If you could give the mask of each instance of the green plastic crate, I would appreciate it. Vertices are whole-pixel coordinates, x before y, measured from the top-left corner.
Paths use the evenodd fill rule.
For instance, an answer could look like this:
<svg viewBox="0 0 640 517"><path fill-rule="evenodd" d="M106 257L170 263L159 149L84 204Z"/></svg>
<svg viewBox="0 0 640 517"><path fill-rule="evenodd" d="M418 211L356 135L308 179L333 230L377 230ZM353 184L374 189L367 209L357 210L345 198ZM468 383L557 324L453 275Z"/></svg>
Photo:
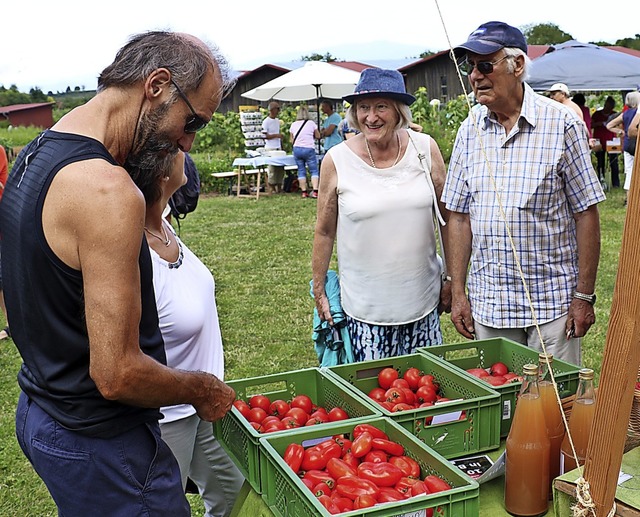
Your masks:
<svg viewBox="0 0 640 517"><path fill-rule="evenodd" d="M445 492L414 497L404 501L381 504L370 508L341 513L344 517L380 517L424 515L423 510L427 508L434 508L434 517L473 517L479 515L479 487L477 483L399 425L386 417L378 417L365 421L384 431L390 439L404 445L405 454L420 463L422 479L428 475L437 475L449 483L453 488ZM313 427L300 429L293 435L285 436L265 435L261 440L266 460L261 464L262 476L264 480L262 498L277 517L305 517L330 516L329 512L321 505L309 490L283 460L283 454L289 444L293 442L311 446L323 438L329 438L337 434L343 434L351 439L355 422L344 421L333 423L329 429L321 430Z"/></svg>
<svg viewBox="0 0 640 517"><path fill-rule="evenodd" d="M290 400L297 395L305 394L309 396L315 404L326 407L327 411L337 406L342 407L350 416L349 422L355 422L367 417L379 416L380 412L371 406L361 401L332 378L317 368L312 368L258 377L225 382L236 391L237 399L248 401L253 394L265 394L272 401L277 399ZM259 438L266 434L257 432L235 407L224 418L213 423L214 434L226 451L256 492L261 493ZM296 428L272 433L268 435L280 435L294 433ZM327 423L316 425L321 429L332 425Z"/></svg>
<svg viewBox="0 0 640 517"><path fill-rule="evenodd" d="M422 354L415 353L407 355L330 367L326 370L351 389L355 394L379 410L382 414L394 420L444 457L449 459L498 448L500 444L500 395L484 383L465 374L440 359ZM368 397L368 393L378 385L377 375L385 367L393 367L401 375L410 367L415 367L427 374L433 374L440 387L441 395L452 400L446 403L418 409L395 412L390 412ZM446 418L441 415L448 415L455 412L464 412L461 419L445 423L430 424L432 417Z"/></svg>
<svg viewBox="0 0 640 517"><path fill-rule="evenodd" d="M444 360L462 370L474 368L483 368L488 369L494 362L503 362L512 371L521 376L525 364L531 363L538 364L538 351L503 337L485 340L469 341L458 343L420 348L417 352L431 356L435 356ZM561 398L574 394L577 390L580 367L554 358L552 368ZM506 437L509 432L515 408L515 402L521 386L521 382L512 382L504 385L492 387L501 395L501 437ZM471 375L464 371L464 375Z"/></svg>

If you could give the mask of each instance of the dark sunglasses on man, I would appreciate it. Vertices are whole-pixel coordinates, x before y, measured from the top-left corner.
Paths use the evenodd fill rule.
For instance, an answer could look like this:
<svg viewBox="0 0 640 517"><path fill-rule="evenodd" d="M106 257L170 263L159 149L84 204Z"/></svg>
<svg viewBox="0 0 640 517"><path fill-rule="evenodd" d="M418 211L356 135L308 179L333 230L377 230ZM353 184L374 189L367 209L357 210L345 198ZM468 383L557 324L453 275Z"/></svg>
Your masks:
<svg viewBox="0 0 640 517"><path fill-rule="evenodd" d="M475 67L482 75L487 75L491 74L494 70L494 66L501 62L510 56L506 55L501 58L497 60L493 61L480 61L476 62L470 61L465 57L458 65L460 70L463 75L470 75Z"/></svg>
<svg viewBox="0 0 640 517"><path fill-rule="evenodd" d="M173 85L176 89L179 95L186 104L192 113L192 115L188 117L184 127L184 132L188 134L192 134L197 132L203 129L208 125L209 121L203 118L196 113L193 107L188 99L184 93L181 89L175 82L172 77L170 80Z"/></svg>

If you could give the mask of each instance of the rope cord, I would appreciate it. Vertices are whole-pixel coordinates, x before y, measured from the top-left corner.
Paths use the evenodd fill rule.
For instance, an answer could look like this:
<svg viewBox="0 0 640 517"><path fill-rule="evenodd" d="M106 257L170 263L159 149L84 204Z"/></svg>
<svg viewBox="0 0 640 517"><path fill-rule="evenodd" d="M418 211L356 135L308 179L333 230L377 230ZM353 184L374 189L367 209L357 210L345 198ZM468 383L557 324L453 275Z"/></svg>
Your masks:
<svg viewBox="0 0 640 517"><path fill-rule="evenodd" d="M526 280L523 273L519 257L504 210L501 196L497 188L494 172L487 155L483 140L462 74L455 54L439 4L438 0L434 0L450 51L450 55L455 65L458 78L462 87L479 144L488 169L490 180L495 193L500 213L503 220L516 265L530 309L535 328L538 335L543 352L547 354L545 345ZM589 490L589 483L583 479L583 468L579 463L576 450L569 429L567 418L562 408L562 404L553 370L545 357L561 416L572 452L580 473L580 479L584 482L578 485L578 503L572 507L575 517L582 517L590 513L595 516L595 508ZM608 516L612 516L615 512L615 501L614 506ZM579 506L584 507L578 510L583 513L577 513Z"/></svg>

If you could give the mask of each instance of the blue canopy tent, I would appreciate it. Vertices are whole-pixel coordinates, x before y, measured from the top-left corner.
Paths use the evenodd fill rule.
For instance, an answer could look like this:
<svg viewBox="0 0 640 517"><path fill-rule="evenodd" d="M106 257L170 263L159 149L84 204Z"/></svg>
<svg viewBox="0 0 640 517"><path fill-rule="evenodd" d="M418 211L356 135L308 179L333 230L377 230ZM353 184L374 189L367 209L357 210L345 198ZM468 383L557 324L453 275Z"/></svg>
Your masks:
<svg viewBox="0 0 640 517"><path fill-rule="evenodd" d="M640 58L618 51L612 50L593 44L583 43L573 40L549 47L546 53L532 61L529 77L526 82L536 91L546 91L555 83L565 83L571 91L623 91L636 90L640 84Z"/></svg>

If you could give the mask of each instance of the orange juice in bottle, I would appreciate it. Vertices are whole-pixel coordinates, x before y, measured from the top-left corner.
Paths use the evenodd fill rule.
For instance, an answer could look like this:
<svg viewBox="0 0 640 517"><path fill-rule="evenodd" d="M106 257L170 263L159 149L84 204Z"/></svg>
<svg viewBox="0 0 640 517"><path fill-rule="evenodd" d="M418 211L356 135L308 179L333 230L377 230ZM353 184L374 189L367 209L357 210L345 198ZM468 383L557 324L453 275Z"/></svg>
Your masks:
<svg viewBox="0 0 640 517"><path fill-rule="evenodd" d="M550 443L546 427L543 408L538 386L538 365L529 364L524 366L524 376L511 427L506 443L505 486L505 508L510 514L518 516L535 516L543 514L548 510L549 466Z"/></svg>
<svg viewBox="0 0 640 517"><path fill-rule="evenodd" d="M544 410L545 422L550 442L549 494L549 498L552 499L552 485L553 481L560 473L560 450L565 432L564 425L561 414L561 410L557 400L553 384L553 380L549 371L552 367L553 355L549 354L539 353L539 390Z"/></svg>
<svg viewBox="0 0 640 517"><path fill-rule="evenodd" d="M567 436L565 436L561 446L561 474L577 468L577 465L584 465L591 427L595 411L596 400L593 382L594 373L592 369L584 368L579 371L579 383L571 413L569 418L568 427L575 449L578 460L577 464Z"/></svg>

